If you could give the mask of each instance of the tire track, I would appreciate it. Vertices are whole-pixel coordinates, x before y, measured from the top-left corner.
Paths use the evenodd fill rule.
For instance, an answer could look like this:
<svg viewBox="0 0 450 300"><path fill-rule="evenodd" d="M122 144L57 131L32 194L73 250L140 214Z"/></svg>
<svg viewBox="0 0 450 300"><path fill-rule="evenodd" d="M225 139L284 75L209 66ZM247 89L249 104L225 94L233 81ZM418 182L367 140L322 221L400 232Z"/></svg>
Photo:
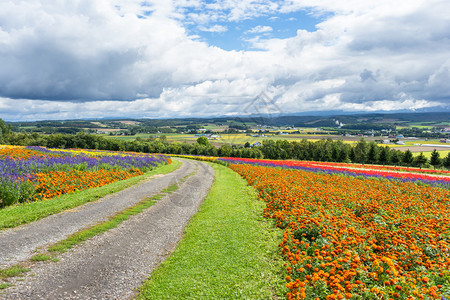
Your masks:
<svg viewBox="0 0 450 300"><path fill-rule="evenodd" d="M134 216L117 227L101 235L95 237L70 251L59 256L60 262L40 263L21 281L16 282L14 287L8 288L0 298L9 299L126 299L132 297L136 290L149 275L175 247L191 217L197 210L213 182L214 172L211 167L201 162L182 161L189 166L190 173L195 169L195 173L183 181L173 178L179 185L178 190L164 197L153 206L138 215Z"/></svg>

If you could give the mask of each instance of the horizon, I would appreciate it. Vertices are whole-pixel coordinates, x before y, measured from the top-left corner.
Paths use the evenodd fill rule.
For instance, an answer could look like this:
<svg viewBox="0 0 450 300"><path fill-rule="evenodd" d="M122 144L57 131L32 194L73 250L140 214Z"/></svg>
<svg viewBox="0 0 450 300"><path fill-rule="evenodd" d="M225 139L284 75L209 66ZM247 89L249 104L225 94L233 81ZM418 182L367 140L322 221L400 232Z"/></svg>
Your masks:
<svg viewBox="0 0 450 300"><path fill-rule="evenodd" d="M305 117L329 118L336 117L363 116L386 115L398 115L396 116L423 114L421 115L445 114L450 113L450 109L442 111L412 111L408 110L400 111L386 111L366 112L362 111L358 112L330 111L323 111L286 114L281 114L273 118L270 114L266 115L261 114L257 115L239 115L219 116L177 117L166 117L162 118L154 117L155 118L147 117L138 118L126 117L114 117L92 118L66 119L45 119L41 120L15 121L7 120L0 118L7 123L47 122L82 121L91 121L116 120L120 121L133 120L172 120L195 119L201 120L212 119L253 119L257 118L270 119L274 119L286 117L296 117L300 118Z"/></svg>
<svg viewBox="0 0 450 300"><path fill-rule="evenodd" d="M217 118L266 113L280 115L313 115L336 111L347 114L437 111L450 111L450 33L447 29L450 25L450 2L441 0L423 1L358 1L264 0L256 2L248 0L176 1L151 0L147 1L126 0L100 1L81 0L74 3L25 0L18 3L0 2L0 118L9 122L53 120L117 118ZM264 98L258 107L253 107L259 97Z"/></svg>

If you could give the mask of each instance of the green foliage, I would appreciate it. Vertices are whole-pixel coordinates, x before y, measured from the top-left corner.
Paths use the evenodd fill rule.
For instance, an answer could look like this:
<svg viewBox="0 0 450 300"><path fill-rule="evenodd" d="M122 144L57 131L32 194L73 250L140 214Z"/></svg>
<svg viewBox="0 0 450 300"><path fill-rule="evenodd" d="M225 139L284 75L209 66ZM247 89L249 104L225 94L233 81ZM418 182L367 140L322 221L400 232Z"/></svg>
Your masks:
<svg viewBox="0 0 450 300"><path fill-rule="evenodd" d="M11 125L6 125L6 124L1 118L0 120L0 142L1 142L10 135L12 131L11 129Z"/></svg>
<svg viewBox="0 0 450 300"><path fill-rule="evenodd" d="M414 159L412 152L408 149L409 150L406 150L404 154L403 159L402 161L407 165L411 165Z"/></svg>
<svg viewBox="0 0 450 300"><path fill-rule="evenodd" d="M233 151L232 147L228 144L224 144L220 147L219 151L219 155L223 157L228 157L232 156Z"/></svg>
<svg viewBox="0 0 450 300"><path fill-rule="evenodd" d="M354 152L355 158L354 156L354 161L360 163L366 163L368 159L369 146L368 145L364 138L361 138L360 140L354 148Z"/></svg>
<svg viewBox="0 0 450 300"><path fill-rule="evenodd" d="M414 163L417 165L421 168L422 166L428 162L428 159L424 156L422 152L416 157L415 156Z"/></svg>
<svg viewBox="0 0 450 300"><path fill-rule="evenodd" d="M0 290L4 289L12 285L9 283L0 283Z"/></svg>
<svg viewBox="0 0 450 300"><path fill-rule="evenodd" d="M8 206L19 203L25 202L32 198L35 193L35 188L32 182L26 181L17 182L5 180L6 181L0 181L0 208Z"/></svg>
<svg viewBox="0 0 450 300"><path fill-rule="evenodd" d="M379 155L379 148L374 142L370 142L369 146L369 150L367 155L368 161L369 163L374 164L378 161Z"/></svg>
<svg viewBox="0 0 450 300"><path fill-rule="evenodd" d="M31 259L33 261L47 261L51 258L50 255L40 254L36 254L38 255L34 255Z"/></svg>
<svg viewBox="0 0 450 300"><path fill-rule="evenodd" d="M197 143L201 145L208 146L210 145L208 138L204 136L202 136L197 139Z"/></svg>
<svg viewBox="0 0 450 300"><path fill-rule="evenodd" d="M379 156L379 163L383 164L383 165L389 162L390 160L390 156L389 147L386 146L386 147L381 148Z"/></svg>
<svg viewBox="0 0 450 300"><path fill-rule="evenodd" d="M0 269L0 279L6 278L9 277L14 277L19 276L29 271L29 270L20 266L16 265L13 266L8 268L2 269Z"/></svg>
<svg viewBox="0 0 450 300"><path fill-rule="evenodd" d="M443 158L443 163L444 167L447 167L445 168L450 169L450 151L444 159Z"/></svg>
<svg viewBox="0 0 450 300"><path fill-rule="evenodd" d="M439 152L435 151L437 150L435 148L431 154L430 163L435 168L441 164L442 162L440 158L440 156Z"/></svg>
<svg viewBox="0 0 450 300"><path fill-rule="evenodd" d="M132 151L137 152L197 155L229 157L308 160L343 162L402 165L418 164L410 151L404 152L386 147L379 146L373 142L369 143L362 138L355 146L345 143L341 140L334 141L329 138L316 141L309 141L305 139L300 141L276 140L264 140L261 147L250 147L250 142L243 145L236 145L224 144L217 148L211 144L206 137L199 137L196 143L190 144L186 142L182 143L178 142L169 143L164 135L159 138L128 140L108 139L98 135L85 134L81 132L76 134L56 134L44 135L35 133L31 134L23 133L11 133L4 138L5 142L14 145L36 145L54 148L74 148L79 147L89 149L120 151Z"/></svg>

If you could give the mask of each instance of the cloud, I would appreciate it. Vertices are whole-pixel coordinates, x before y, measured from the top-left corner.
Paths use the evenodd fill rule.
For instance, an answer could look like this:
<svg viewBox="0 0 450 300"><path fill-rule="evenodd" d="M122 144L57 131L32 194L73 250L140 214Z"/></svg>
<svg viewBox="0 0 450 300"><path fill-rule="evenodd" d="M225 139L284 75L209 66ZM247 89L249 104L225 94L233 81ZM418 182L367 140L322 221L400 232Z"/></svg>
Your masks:
<svg viewBox="0 0 450 300"><path fill-rule="evenodd" d="M254 27L247 31L245 32L248 33L252 34L259 33L265 33L272 32L273 30L273 28L269 26L263 26L259 25L255 27Z"/></svg>
<svg viewBox="0 0 450 300"><path fill-rule="evenodd" d="M276 102L286 113L323 110L377 110L416 109L449 104L450 59L450 18L446 12L450 10L450 2L443 0L402 0L394 2L385 0L349 1L309 0L273 1L266 0L168 1L151 0L144 3L136 0L78 0L69 2L61 1L0 1L0 119L42 119L121 116L136 117L204 116L208 115L239 114L244 106L263 91L270 90ZM323 16L315 31L297 30L295 37L279 38L270 26L264 24L251 28L248 33L272 33L255 37L233 36L237 40L246 39L256 51L227 51L211 45L188 31L190 25L211 32L224 32L238 23L264 16L272 19L305 11L316 16ZM301 21L301 15L288 26Z"/></svg>
<svg viewBox="0 0 450 300"><path fill-rule="evenodd" d="M228 28L225 26L219 25L215 25L210 27L206 27L202 26L198 28L202 31L209 32L213 32L220 33L228 31Z"/></svg>

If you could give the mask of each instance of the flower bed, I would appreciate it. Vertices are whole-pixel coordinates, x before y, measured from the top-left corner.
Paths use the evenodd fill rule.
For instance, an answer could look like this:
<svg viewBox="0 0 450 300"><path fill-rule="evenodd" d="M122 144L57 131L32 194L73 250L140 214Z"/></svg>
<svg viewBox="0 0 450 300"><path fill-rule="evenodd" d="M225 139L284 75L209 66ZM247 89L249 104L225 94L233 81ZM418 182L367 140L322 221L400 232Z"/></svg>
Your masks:
<svg viewBox="0 0 450 300"><path fill-rule="evenodd" d="M371 177L391 179L407 182L425 183L433 186L437 186L445 188L450 188L450 176L436 175L408 172L389 171L376 169L362 168L357 168L358 165L328 163L305 161L293 161L273 160L257 159L235 158L219 158L216 160L236 164L245 164L274 167L278 167L301 170L315 172L320 172L330 174L339 174L356 177L360 176L365 177Z"/></svg>
<svg viewBox="0 0 450 300"><path fill-rule="evenodd" d="M8 146L0 149L0 207L20 202L43 200L63 194L100 186L120 180L140 175L160 164L170 163L171 159L166 156L127 152L122 152L87 150L71 149L67 150L55 149L48 149L40 147L16 147Z"/></svg>

